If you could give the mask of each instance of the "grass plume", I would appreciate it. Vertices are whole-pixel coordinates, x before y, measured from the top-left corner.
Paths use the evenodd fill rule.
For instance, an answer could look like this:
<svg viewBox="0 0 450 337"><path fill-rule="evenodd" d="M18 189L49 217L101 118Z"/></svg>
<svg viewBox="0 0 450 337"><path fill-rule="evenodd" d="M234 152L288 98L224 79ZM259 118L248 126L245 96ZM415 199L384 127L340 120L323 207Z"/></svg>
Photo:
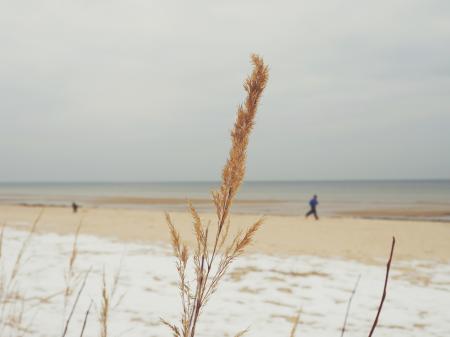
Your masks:
<svg viewBox="0 0 450 337"><path fill-rule="evenodd" d="M182 305L182 312L179 325L162 320L170 329L175 337L195 337L197 325L203 309L210 297L216 291L220 281L235 258L242 254L252 241L255 234L262 224L263 220L261 219L241 233L232 238L231 243L226 244L229 233L229 216L233 200L241 185L245 176L247 152L249 138L255 122L255 118L259 102L268 80L268 68L264 63L262 58L256 55L251 55L253 70L251 74L244 82L244 88L247 94L244 103L238 107L236 120L231 135L232 144L227 161L222 171L222 181L219 190L212 193L212 197L216 212L217 222L213 232L209 224L205 226L193 205L189 205L190 212L192 217L196 244L193 260L195 274L194 287L191 288L190 283L186 278L186 273L189 257L188 247L181 242L181 238L170 217L167 213L166 218L169 228L174 255L177 259L177 269L179 277L179 287ZM245 331L238 335L242 335Z"/></svg>

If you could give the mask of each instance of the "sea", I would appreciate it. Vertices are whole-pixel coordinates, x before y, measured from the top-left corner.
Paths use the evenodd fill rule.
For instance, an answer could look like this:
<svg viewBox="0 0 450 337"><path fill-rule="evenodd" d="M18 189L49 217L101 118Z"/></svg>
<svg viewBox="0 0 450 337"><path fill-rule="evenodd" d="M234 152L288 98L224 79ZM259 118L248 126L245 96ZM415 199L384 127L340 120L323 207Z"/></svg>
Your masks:
<svg viewBox="0 0 450 337"><path fill-rule="evenodd" d="M245 181L238 194L234 212L245 213L291 215L302 215L307 211L309 199L316 193L319 200L319 213L328 216L352 215L365 217L413 219L423 219L450 222L450 180L367 180L363 181ZM69 205L74 201L82 206L140 208L145 208L172 211L186 209L186 200L194 200L202 210L212 210L212 203L205 201L211 198L211 192L219 187L220 182L207 181L203 182L117 182L23 183L0 183L0 204L11 204L57 206Z"/></svg>

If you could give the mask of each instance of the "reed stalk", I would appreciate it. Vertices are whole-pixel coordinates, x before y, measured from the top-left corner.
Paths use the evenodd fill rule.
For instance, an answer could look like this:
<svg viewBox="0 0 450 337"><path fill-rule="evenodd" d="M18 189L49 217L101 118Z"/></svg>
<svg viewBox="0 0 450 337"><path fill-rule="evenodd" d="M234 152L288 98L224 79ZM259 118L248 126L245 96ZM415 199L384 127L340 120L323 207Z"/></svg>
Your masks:
<svg viewBox="0 0 450 337"><path fill-rule="evenodd" d="M253 70L251 74L244 82L244 88L247 94L244 103L238 107L236 120L231 135L232 146L226 163L222 172L222 181L219 190L212 193L212 199L215 206L217 220L214 233L208 225L204 225L194 206L190 203L189 208L193 221L193 226L196 242L196 248L193 254L193 263L195 275L194 288L191 287L186 275L189 257L188 247L181 242L181 238L168 214L165 214L172 240L172 246L177 262L177 269L179 277L179 288L182 305L182 312L179 325L162 320L171 330L174 336L195 337L199 319L204 308L210 297L217 289L220 281L233 261L244 252L263 223L262 218L246 229L229 240L230 210L234 199L244 178L246 167L247 149L250 134L253 128L258 105L268 80L268 68L264 63L262 58L256 55L252 55Z"/></svg>

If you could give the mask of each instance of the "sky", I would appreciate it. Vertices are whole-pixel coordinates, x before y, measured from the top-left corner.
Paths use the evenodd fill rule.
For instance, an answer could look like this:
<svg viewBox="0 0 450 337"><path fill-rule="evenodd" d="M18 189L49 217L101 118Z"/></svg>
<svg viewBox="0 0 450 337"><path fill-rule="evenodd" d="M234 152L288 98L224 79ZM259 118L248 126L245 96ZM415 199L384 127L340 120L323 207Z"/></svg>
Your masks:
<svg viewBox="0 0 450 337"><path fill-rule="evenodd" d="M42 181L155 181L218 180L230 146L229 135L238 105L244 98L242 82L251 71L250 54L254 52L261 55L270 68L270 79L262 100L248 150L247 180L450 179L450 1L446 0L297 0L293 1L271 0L186 1L182 0L6 0L0 2L0 182Z"/></svg>

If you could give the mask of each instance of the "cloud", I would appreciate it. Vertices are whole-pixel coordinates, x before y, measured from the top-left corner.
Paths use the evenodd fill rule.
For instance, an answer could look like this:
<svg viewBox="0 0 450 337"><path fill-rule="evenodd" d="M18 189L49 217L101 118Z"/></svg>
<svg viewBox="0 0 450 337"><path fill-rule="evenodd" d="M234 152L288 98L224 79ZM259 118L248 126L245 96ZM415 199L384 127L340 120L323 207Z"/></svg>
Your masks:
<svg viewBox="0 0 450 337"><path fill-rule="evenodd" d="M450 160L440 154L450 152L450 134L442 130L450 128L450 3L445 0L401 0L372 2L327 0L323 1L146 1L140 0L118 1L19 1L0 3L0 58L0 132L2 136L0 155L8 160L0 172L0 180L128 180L215 179L227 152L228 138L236 106L243 99L242 79L251 70L247 59L251 52L260 52L271 66L271 77L260 111L249 157L249 179L297 179L449 177Z"/></svg>

